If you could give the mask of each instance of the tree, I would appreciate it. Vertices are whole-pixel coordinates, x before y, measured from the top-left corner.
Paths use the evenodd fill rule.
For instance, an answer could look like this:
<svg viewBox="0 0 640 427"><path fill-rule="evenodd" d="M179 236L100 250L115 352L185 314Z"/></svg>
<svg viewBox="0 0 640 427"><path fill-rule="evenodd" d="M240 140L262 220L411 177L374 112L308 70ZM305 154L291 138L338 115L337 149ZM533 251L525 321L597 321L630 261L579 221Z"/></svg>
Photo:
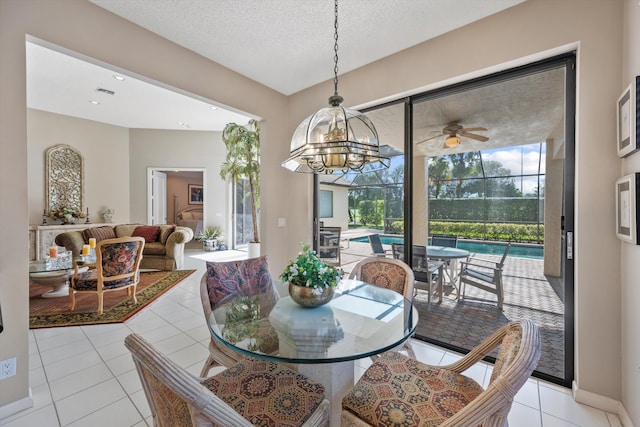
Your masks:
<svg viewBox="0 0 640 427"><path fill-rule="evenodd" d="M260 243L257 215L259 200L260 176L260 134L258 121L254 120L250 120L248 124L249 128L235 123L230 123L226 125L222 133L222 138L227 150L226 160L221 164L220 175L225 180L229 179L236 184L242 182L243 179L247 179L249 184L251 200L254 243Z"/></svg>

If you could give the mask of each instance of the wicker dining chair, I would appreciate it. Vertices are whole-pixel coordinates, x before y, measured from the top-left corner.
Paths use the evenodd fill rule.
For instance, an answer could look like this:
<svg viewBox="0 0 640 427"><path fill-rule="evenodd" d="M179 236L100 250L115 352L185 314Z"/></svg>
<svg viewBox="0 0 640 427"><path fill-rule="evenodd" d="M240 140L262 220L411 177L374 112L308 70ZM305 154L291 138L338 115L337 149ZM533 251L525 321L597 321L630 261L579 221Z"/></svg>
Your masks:
<svg viewBox="0 0 640 427"><path fill-rule="evenodd" d="M220 262L206 262L207 270L201 279L200 292L205 319L208 323L212 311L221 305L239 297L258 295L267 300L262 306L263 311L273 306L279 297L269 272L267 256L243 260ZM205 377L211 368L218 365L228 367L238 362L243 356L218 342L212 335L209 345L210 354L204 365L200 375Z"/></svg>
<svg viewBox="0 0 640 427"><path fill-rule="evenodd" d="M125 346L130 350L150 408L154 427L205 427L222 426L227 427L272 426L276 427L305 426L329 426L330 404L325 397L325 390L323 386L277 363L249 358L243 359L225 371L208 378L197 378L160 353L139 335L131 334L125 338Z"/></svg>
<svg viewBox="0 0 640 427"><path fill-rule="evenodd" d="M414 295L414 286L415 278L412 270L405 262L392 258L387 258L372 256L360 260L353 268L348 279L357 279L372 285L388 289L403 295L405 299L412 302ZM405 349L410 357L415 357L415 354L409 339L397 349ZM376 360L378 356L374 356L370 359Z"/></svg>
<svg viewBox="0 0 640 427"><path fill-rule="evenodd" d="M531 320L517 320L506 324L457 362L446 366L430 366L396 352L387 352L368 368L354 387L342 400L342 427L376 427L389 425L389 419L393 416L394 425L410 425L450 427L505 427L514 396L527 380L537 365L541 343L538 328ZM500 348L488 386L486 390L473 380L461 374L499 346Z"/></svg>

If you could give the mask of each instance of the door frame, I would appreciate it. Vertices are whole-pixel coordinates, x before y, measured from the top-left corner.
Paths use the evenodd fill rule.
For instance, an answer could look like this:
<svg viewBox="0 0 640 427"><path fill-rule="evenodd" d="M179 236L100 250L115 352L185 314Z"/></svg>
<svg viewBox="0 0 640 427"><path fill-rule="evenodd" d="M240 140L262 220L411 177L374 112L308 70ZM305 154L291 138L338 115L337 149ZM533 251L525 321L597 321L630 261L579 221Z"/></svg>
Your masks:
<svg viewBox="0 0 640 427"><path fill-rule="evenodd" d="M146 198L147 224L151 224L152 219L153 199L152 201L153 181L153 171L166 172L202 172L203 188L203 195L205 202L202 206L203 212L203 227L206 222L206 201L208 201L206 168L190 167L147 167L147 196Z"/></svg>

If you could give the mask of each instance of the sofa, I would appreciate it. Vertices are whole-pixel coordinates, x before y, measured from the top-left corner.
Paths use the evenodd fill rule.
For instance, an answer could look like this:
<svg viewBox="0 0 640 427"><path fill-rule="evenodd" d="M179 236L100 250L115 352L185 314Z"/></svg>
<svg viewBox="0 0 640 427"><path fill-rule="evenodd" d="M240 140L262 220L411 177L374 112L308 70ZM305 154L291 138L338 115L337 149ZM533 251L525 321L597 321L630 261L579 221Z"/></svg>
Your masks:
<svg viewBox="0 0 640 427"><path fill-rule="evenodd" d="M173 270L184 268L184 245L193 239L194 233L190 228L172 225L155 225L151 226L140 224L121 224L116 226L108 225L92 227L82 230L69 231L57 235L55 239L56 244L72 251L74 257L80 256L83 245L88 244L90 238L96 238L97 242L105 239L129 236L139 236L145 238L145 245L143 251L143 258L140 265L140 269Z"/></svg>

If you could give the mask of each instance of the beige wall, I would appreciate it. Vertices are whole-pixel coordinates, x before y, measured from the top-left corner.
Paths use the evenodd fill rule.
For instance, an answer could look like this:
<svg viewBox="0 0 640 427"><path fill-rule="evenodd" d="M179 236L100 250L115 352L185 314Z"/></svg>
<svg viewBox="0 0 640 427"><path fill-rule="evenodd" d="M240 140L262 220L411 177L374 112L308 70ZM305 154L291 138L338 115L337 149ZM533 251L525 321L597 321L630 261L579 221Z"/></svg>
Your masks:
<svg viewBox="0 0 640 427"><path fill-rule="evenodd" d="M45 153L48 148L60 144L70 145L81 153L84 159L85 181L84 179L85 208L89 208L90 221L94 223L105 222L99 213L108 208L115 209L114 222L127 223L129 219L129 129L120 127L36 110L29 109L27 116L28 160L28 170L29 224L40 224L45 203Z"/></svg>
<svg viewBox="0 0 640 427"><path fill-rule="evenodd" d="M639 284L640 270L640 246L634 246L624 243L620 243L621 251L621 315L622 319L621 338L621 365L622 399L625 407L635 426L640 426L640 311L638 307L640 300L640 288ZM633 78L640 75L640 5L637 0L624 0L623 42L623 57L622 80L617 89L620 95ZM622 166L619 171L620 176L640 171L640 153L636 153L622 161Z"/></svg>
<svg viewBox="0 0 640 427"><path fill-rule="evenodd" d="M201 168L205 170L204 177L206 181L205 190L205 225L217 225L223 227L224 236L230 235L223 222L227 206L229 187L219 176L219 169L226 156L226 150L222 141L220 132L190 131L180 131L132 129L130 133L131 137L130 156L130 167L131 215L132 221L146 223L147 213L147 168L170 168L174 167L191 168Z"/></svg>
<svg viewBox="0 0 640 427"><path fill-rule="evenodd" d="M638 319L633 301L639 301L637 285L637 247L623 247L615 237L612 186L622 171L611 142L615 137L615 101L622 88L621 78L638 72L638 11L626 14L626 65L623 73L622 37L623 7L636 8L636 1L586 0L530 0L508 10L340 77L340 91L349 106L369 104L440 86L578 47L578 77L576 171L576 296L576 385L581 390L624 402L635 424L640 426L638 378ZM291 134L301 120L326 102L333 89L329 81L287 98L181 48L81 0L0 0L0 110L0 181L13 184L0 186L0 219L14 224L0 229L0 241L13 244L0 246L0 292L6 329L0 336L0 359L18 356L18 376L0 382L0 407L27 396L27 314L26 229L28 224L27 205L27 158L24 39L27 33L148 77L263 117L262 234L263 252L268 254L273 271L279 271L296 251L300 240L310 240L310 178L285 171L278 164L287 157ZM629 170L638 170L639 154L622 163ZM139 215L140 207L131 201L132 221ZM287 227L276 227L279 217L287 218ZM138 167L132 166L131 179L137 179ZM284 252L276 245L286 241ZM132 187L132 197L141 190ZM624 280L621 294L621 270Z"/></svg>
<svg viewBox="0 0 640 427"><path fill-rule="evenodd" d="M348 229L348 189L345 187L326 185L320 185L320 189L323 190L331 191L333 196L333 217L329 218L320 218L318 219L324 223L324 226L331 227L339 227L344 231Z"/></svg>

